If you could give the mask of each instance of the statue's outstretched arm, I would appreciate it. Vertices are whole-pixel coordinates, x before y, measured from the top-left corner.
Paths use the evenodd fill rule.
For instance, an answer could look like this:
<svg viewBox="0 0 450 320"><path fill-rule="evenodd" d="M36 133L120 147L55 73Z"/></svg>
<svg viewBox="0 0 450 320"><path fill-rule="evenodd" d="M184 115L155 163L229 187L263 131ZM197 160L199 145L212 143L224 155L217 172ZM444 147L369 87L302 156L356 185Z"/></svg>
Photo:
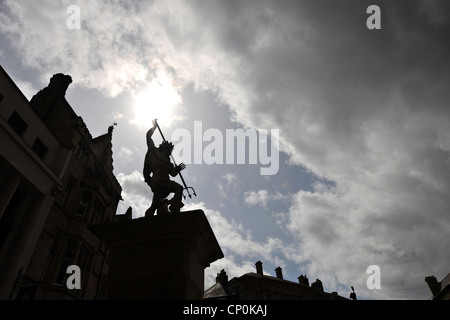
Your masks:
<svg viewBox="0 0 450 320"><path fill-rule="evenodd" d="M157 127L157 124L155 120L153 120L153 127L149 129L146 135L147 145L147 146L149 150L154 149L156 148L154 143L151 137L152 137L153 134Z"/></svg>

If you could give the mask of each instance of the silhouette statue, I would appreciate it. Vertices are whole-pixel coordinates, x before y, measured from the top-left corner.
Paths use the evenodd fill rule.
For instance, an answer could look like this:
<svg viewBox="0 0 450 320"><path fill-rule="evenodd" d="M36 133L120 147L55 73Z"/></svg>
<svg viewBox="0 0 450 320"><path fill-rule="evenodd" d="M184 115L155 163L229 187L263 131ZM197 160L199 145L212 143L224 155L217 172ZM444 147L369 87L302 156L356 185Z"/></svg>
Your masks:
<svg viewBox="0 0 450 320"><path fill-rule="evenodd" d="M170 158L174 145L164 140L157 148L151 138L158 125L155 119L153 122L153 127L149 129L146 135L147 145L148 149L145 157L143 173L145 181L150 187L153 193L153 199L150 208L145 212L145 216L153 216L157 211L157 214L166 214L170 212L177 213L184 205L182 202L183 191L184 187L174 181L170 180L169 175L174 177L181 172L185 168L185 164L182 163L176 166L170 162ZM172 193L174 193L173 199L168 200L166 198Z"/></svg>

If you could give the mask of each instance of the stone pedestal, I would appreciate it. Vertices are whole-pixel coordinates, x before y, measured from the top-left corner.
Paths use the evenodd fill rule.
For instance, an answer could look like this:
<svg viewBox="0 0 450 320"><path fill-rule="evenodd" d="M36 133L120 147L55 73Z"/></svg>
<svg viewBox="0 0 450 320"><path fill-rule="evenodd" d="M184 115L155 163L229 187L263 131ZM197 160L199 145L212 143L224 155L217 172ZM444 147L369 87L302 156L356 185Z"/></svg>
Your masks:
<svg viewBox="0 0 450 320"><path fill-rule="evenodd" d="M107 284L107 299L183 299L193 300L202 299L204 290L204 269L217 260L223 258L223 253L202 209L175 214L140 218L106 225L92 227L91 231L99 237L106 245L109 251L110 261Z"/></svg>

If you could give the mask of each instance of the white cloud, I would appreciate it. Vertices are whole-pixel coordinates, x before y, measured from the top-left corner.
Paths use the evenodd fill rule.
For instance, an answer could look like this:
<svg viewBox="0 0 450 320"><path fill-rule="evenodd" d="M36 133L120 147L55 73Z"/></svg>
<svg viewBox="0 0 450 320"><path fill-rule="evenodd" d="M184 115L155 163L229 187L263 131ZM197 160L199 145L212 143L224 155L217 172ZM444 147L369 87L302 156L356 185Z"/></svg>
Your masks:
<svg viewBox="0 0 450 320"><path fill-rule="evenodd" d="M254 191L249 191L244 194L245 198L245 202L249 205L256 205L258 204L265 208L266 206L267 208L268 196L268 191L266 190L260 190L256 192Z"/></svg>
<svg viewBox="0 0 450 320"><path fill-rule="evenodd" d="M150 188L144 181L143 175L137 171L133 171L131 174L127 174L121 173L117 174L117 178L123 190L122 193L123 202L120 203L117 211L119 215L120 214L125 213L126 209L131 206L133 209L133 218L140 217L144 216L146 210L150 207L152 200L153 194Z"/></svg>
<svg viewBox="0 0 450 320"><path fill-rule="evenodd" d="M30 99L35 95L38 90L35 89L32 83L25 81L18 80L14 82L28 100L32 100Z"/></svg>
<svg viewBox="0 0 450 320"><path fill-rule="evenodd" d="M228 173L223 176L223 177L227 182L227 187L233 186L231 185L237 181L237 177L236 175L231 173Z"/></svg>
<svg viewBox="0 0 450 320"><path fill-rule="evenodd" d="M263 241L257 241L252 238L251 230L245 228L233 219L230 221L224 217L220 211L209 209L202 203L190 203L183 208L187 210L196 209L203 210L221 247L225 257L211 264L211 266L205 270L205 287L207 288L215 283L215 278L218 272L223 269L227 272L229 279L241 276L248 272L255 272L255 262L259 260L263 261L263 266L267 265L282 266L285 279L292 278L296 279L301 274L305 274L312 279L320 278L323 282L325 287L328 291L336 291L339 287L333 272L330 268L317 268L308 262L310 258L305 252L301 251L298 243L284 243L281 239L273 237L269 237ZM274 275L274 271L263 267L265 275ZM294 264L295 268L292 265L287 268L287 262ZM302 266L301 270L298 268Z"/></svg>
<svg viewBox="0 0 450 320"><path fill-rule="evenodd" d="M71 1L56 2L47 0L38 2L16 1L4 1L8 11L2 14L2 28L9 37L14 38L13 45L23 53L22 57L26 65L43 72L43 82L48 81L50 73L54 70L67 73L71 75L76 85L99 89L108 94L114 96L125 90L130 89L146 81L146 77L152 72L152 61L144 61L143 53L136 46L132 47L133 41L138 41L140 28L139 21L125 18L132 16L134 7L124 8L105 1L77 1L81 11L82 26L80 30L72 30L67 28L66 21L69 16L66 11Z"/></svg>
<svg viewBox="0 0 450 320"><path fill-rule="evenodd" d="M237 185L237 176L231 173L227 173L221 177L223 178L217 182L216 183L218 189L218 193L221 198L227 199L231 198L229 196L231 190L235 189ZM226 184L223 183L222 180L226 180Z"/></svg>
<svg viewBox="0 0 450 320"><path fill-rule="evenodd" d="M136 146L132 145L128 145L128 146L121 147L117 155L119 162L120 160L121 166L126 166L135 163L137 159L135 158L142 158L141 154Z"/></svg>
<svg viewBox="0 0 450 320"><path fill-rule="evenodd" d="M205 269L205 282L204 284L205 290L209 288L216 283L216 276L221 270L225 270L228 276L229 281L230 280L235 277L239 277L246 273L251 272L255 272L254 262L249 261L237 262L233 255L228 254L223 258L213 263L209 267Z"/></svg>
<svg viewBox="0 0 450 320"><path fill-rule="evenodd" d="M203 203L190 203L185 206L183 210L199 209L203 210L210 223L212 228L221 247L224 252L225 256L229 255L239 255L247 259L251 258L256 259L255 262L259 260L274 262L277 257L284 256L284 248L285 246L280 239L273 237L268 237L264 242L256 241L252 238L251 230L246 229L238 222L233 219L229 221L218 211L207 208Z"/></svg>
<svg viewBox="0 0 450 320"><path fill-rule="evenodd" d="M259 205L264 208L267 208L268 203L272 201L288 201L290 200L290 196L281 194L280 192L274 192L266 190L260 190L256 191L248 191L244 193L244 200L247 205L252 206Z"/></svg>

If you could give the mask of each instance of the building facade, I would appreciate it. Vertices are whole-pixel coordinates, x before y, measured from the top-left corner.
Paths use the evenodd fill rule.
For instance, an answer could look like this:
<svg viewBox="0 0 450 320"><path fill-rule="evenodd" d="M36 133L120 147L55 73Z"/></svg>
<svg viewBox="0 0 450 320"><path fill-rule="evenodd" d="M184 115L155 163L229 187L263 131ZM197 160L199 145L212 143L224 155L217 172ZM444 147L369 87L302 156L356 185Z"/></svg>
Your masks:
<svg viewBox="0 0 450 320"><path fill-rule="evenodd" d="M105 134L93 139L81 117L77 116L65 98L65 94L72 80L70 76L56 73L51 79L49 85L28 101L2 67L0 67L0 295L0 299L101 299L105 295L106 277L108 269L108 254L100 240L89 230L89 226L113 222L121 195L122 188L113 173L112 152L112 140L113 126L109 127ZM69 289L66 284L68 265L78 265L81 271L81 289Z"/></svg>
<svg viewBox="0 0 450 320"><path fill-rule="evenodd" d="M205 291L204 295L204 299L209 300L348 300L348 299L338 295L337 292L328 293L324 291L322 283L318 278L310 286L308 278L304 275L298 277L299 282L294 282L283 279L282 269L279 267L275 269L276 277L264 275L261 260L256 263L256 273L252 272L243 275L230 280L223 269L217 276L215 285Z"/></svg>

